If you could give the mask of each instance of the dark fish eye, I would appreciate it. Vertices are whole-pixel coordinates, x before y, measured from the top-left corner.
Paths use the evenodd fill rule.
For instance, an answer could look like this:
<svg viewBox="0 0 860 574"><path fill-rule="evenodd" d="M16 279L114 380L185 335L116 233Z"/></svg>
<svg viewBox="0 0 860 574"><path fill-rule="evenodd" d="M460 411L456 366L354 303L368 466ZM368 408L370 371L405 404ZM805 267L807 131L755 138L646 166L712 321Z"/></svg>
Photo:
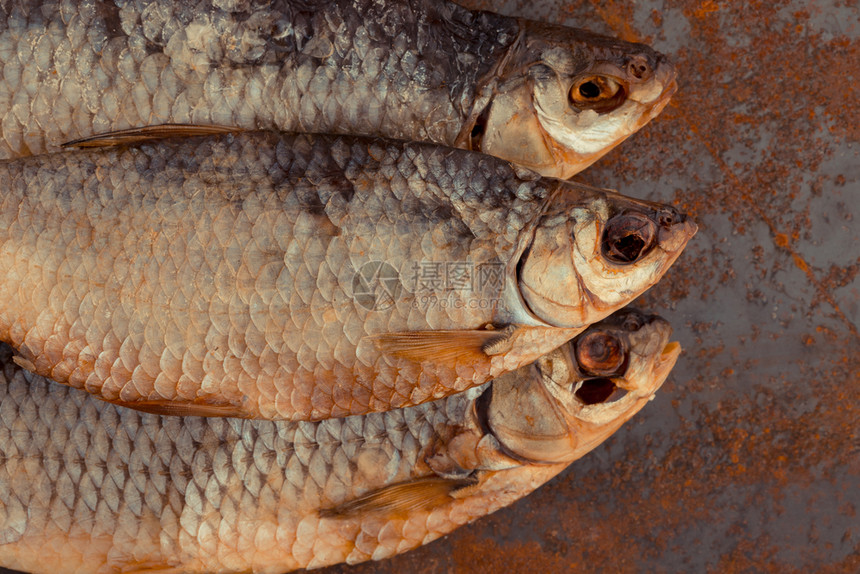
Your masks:
<svg viewBox="0 0 860 574"><path fill-rule="evenodd" d="M578 109L590 109L600 113L606 113L620 106L625 99L625 92L621 84L611 77L593 75L583 77L574 82L570 90L571 103Z"/></svg>
<svg viewBox="0 0 860 574"><path fill-rule="evenodd" d="M609 260L618 264L628 264L637 261L653 247L657 233L656 225L650 218L638 213L622 213L610 219L607 223L603 233L601 245L603 255Z"/></svg>
<svg viewBox="0 0 860 574"><path fill-rule="evenodd" d="M591 99L596 98L601 95L601 90L599 86L593 82L589 81L584 83L579 86L579 94L585 98Z"/></svg>
<svg viewBox="0 0 860 574"><path fill-rule="evenodd" d="M627 357L623 342L618 337L606 332L597 331L584 334L578 338L575 344L575 358L581 369L587 374L593 376L607 376L620 374L626 362Z"/></svg>
<svg viewBox="0 0 860 574"><path fill-rule="evenodd" d="M597 378L584 381L574 395L585 405L591 405L603 403L609 400L615 393L617 389L616 385L609 378Z"/></svg>

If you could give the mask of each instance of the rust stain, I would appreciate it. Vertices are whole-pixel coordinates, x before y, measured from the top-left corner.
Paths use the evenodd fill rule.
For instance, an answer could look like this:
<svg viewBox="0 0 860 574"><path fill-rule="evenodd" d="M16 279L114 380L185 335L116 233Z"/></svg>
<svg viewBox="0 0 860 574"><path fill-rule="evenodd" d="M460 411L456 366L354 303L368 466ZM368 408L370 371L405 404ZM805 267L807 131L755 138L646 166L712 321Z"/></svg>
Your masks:
<svg viewBox="0 0 860 574"><path fill-rule="evenodd" d="M457 541L455 545L454 571L465 573L508 572L529 572L536 556L541 555L541 567L548 572L575 572L583 566L565 558L559 547L557 552L551 552L552 548L543 549L537 542L510 543L502 547L494 541L484 539L470 533Z"/></svg>
<svg viewBox="0 0 860 574"><path fill-rule="evenodd" d="M792 256L795 264L800 270L807 274L811 273L808 265L804 259L798 256L793 254Z"/></svg>
<svg viewBox="0 0 860 574"><path fill-rule="evenodd" d="M708 151L723 173L738 190L738 194L752 210L769 228L775 244L789 253L797 266L805 275L809 281L816 289L820 297L827 301L840 319L854 336L856 338L860 338L860 333L857 328L844 313L824 284L818 280L806 261L793 247L785 234L780 233L772 219L766 215L754 198L750 190L740 179L726 163L705 137L701 135L699 128L690 118L690 114L682 106L678 105L684 120L693 132L699 136L701 142Z"/></svg>
<svg viewBox="0 0 860 574"><path fill-rule="evenodd" d="M724 176L737 191L735 192L769 229L775 245L789 254L797 268L802 271L819 296L829 304L854 337L860 339L860 332L855 324L849 319L823 282L818 279L809 264L791 242L788 235L779 231L777 225L772 218L765 213L749 187L723 158L721 153L716 149L695 118L701 117L701 112L689 110L683 101L677 98L670 102L669 108L675 109L678 115L705 148ZM589 0L595 11L616 34L629 41L641 42L648 41L635 31L630 24L631 19L625 11L618 9L615 2L599 2L595 0ZM720 9L714 2L707 0L692 11L693 15L699 18ZM804 162L795 158L795 164L798 169L804 168ZM797 81L801 79L799 72L795 72ZM752 94L746 94L746 98L751 98ZM741 91L747 91L742 86Z"/></svg>
<svg viewBox="0 0 860 574"><path fill-rule="evenodd" d="M701 19L707 16L720 10L720 8L718 4L712 0L707 0L701 3L698 7L694 9L693 14L697 19Z"/></svg>
<svg viewBox="0 0 860 574"><path fill-rule="evenodd" d="M789 248L789 240L787 235L783 233L774 233L774 241L777 246L781 248Z"/></svg>
<svg viewBox="0 0 860 574"><path fill-rule="evenodd" d="M591 0L591 3L594 10L600 17L621 39L632 42L642 42L640 35L634 30L630 23L632 19L630 12L632 7L626 2L619 3L612 0L598 2Z"/></svg>

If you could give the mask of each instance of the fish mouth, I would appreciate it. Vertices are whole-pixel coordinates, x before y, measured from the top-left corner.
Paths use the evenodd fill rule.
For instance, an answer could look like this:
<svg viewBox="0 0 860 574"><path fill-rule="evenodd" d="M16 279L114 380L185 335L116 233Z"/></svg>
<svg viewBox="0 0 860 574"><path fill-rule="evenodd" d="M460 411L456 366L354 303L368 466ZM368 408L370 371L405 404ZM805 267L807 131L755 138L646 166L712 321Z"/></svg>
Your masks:
<svg viewBox="0 0 860 574"><path fill-rule="evenodd" d="M657 65L657 69L655 74L657 81L664 86L663 92L660 96L659 101L667 101L677 92L678 86L677 78L678 74L677 69L665 55L661 55Z"/></svg>
<svg viewBox="0 0 860 574"><path fill-rule="evenodd" d="M631 392L633 397L647 397L653 395L665 381L675 364L682 350L680 343L675 341L666 344L660 354L655 358L649 385L643 388L625 388L622 379L615 379L611 377L595 377L584 381L579 385L574 394L582 405L589 406L613 403L625 397Z"/></svg>
<svg viewBox="0 0 860 574"><path fill-rule="evenodd" d="M651 104L651 111L647 114L643 114L643 118L647 117L649 121L653 119L663 111L678 89L678 82L673 78L670 83L666 86L661 94L655 102Z"/></svg>
<svg viewBox="0 0 860 574"><path fill-rule="evenodd" d="M698 225L688 217L684 222L685 226L683 230L688 241L690 239L698 232Z"/></svg>
<svg viewBox="0 0 860 574"><path fill-rule="evenodd" d="M670 360L677 358L681 351L681 344L677 341L672 341L667 344L662 351L658 359L658 363L662 364Z"/></svg>
<svg viewBox="0 0 860 574"><path fill-rule="evenodd" d="M678 341L672 341L665 346L656 360L654 369L655 373L655 380L659 382L655 388L660 386L674 366L682 351L682 347Z"/></svg>
<svg viewBox="0 0 860 574"><path fill-rule="evenodd" d="M627 392L620 387L609 377L597 377L582 381L574 393L574 395L583 406L589 406L612 403L626 396Z"/></svg>
<svg viewBox="0 0 860 574"><path fill-rule="evenodd" d="M676 79L677 74L675 73L670 83L665 87L663 92L658 102L664 106L675 94L678 90L679 85Z"/></svg>

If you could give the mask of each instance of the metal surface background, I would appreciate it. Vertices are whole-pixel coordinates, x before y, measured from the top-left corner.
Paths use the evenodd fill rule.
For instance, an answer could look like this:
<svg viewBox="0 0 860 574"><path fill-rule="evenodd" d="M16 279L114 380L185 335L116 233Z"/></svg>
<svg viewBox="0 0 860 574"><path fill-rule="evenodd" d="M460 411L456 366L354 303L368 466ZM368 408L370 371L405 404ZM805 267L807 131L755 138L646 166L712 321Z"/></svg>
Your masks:
<svg viewBox="0 0 860 574"><path fill-rule="evenodd" d="M656 399L606 443L532 495L441 540L392 560L322 570L325 574L481 572L860 572L860 407L860 345L858 307L860 299L860 157L858 153L860 30L857 0L778 1L774 2L650 1L497 2L469 0L468 6L577 26L651 44L672 57L680 71L678 95L660 117L583 174L581 179L639 197L671 202L693 216L701 228L669 275L639 301L640 306L669 318L686 351Z"/></svg>
<svg viewBox="0 0 860 574"><path fill-rule="evenodd" d="M460 1L468 6L580 27L648 43L670 55L679 68L679 92L660 117L581 175L584 180L635 196L673 203L694 217L701 229L666 278L639 301L640 306L669 318L686 351L656 399L610 440L529 497L421 549L384 562L329 568L326 574L481 572L860 572L860 339L858 335L860 291L860 174L858 74L860 70L860 10L856 1L538 1Z"/></svg>

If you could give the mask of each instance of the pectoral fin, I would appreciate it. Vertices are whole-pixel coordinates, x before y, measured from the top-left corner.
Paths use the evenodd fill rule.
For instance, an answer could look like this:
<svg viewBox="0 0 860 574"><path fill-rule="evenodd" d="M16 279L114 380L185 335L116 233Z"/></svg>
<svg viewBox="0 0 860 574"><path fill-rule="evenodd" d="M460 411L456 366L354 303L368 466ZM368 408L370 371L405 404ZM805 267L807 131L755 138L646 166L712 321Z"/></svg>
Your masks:
<svg viewBox="0 0 860 574"><path fill-rule="evenodd" d="M61 147L95 148L134 144L174 137L187 137L220 134L243 131L239 128L214 125L210 126L186 124L163 124L161 125L140 127L103 133L63 143Z"/></svg>
<svg viewBox="0 0 860 574"><path fill-rule="evenodd" d="M415 511L428 510L452 501L456 498L459 490L473 486L478 482L476 478L452 479L437 477L429 477L393 485L381 489L354 500L332 508L322 509L319 513L321 518L349 519L370 513L379 513L404 517Z"/></svg>
<svg viewBox="0 0 860 574"><path fill-rule="evenodd" d="M171 401L167 400L150 400L129 402L119 401L107 401L113 404L151 414L167 416L227 417L234 418L253 418L253 415L240 407L232 404L219 404Z"/></svg>
<svg viewBox="0 0 860 574"><path fill-rule="evenodd" d="M500 343L511 336L511 331L507 329L502 331L488 330L452 330L403 332L378 335L371 338L381 352L420 363L427 362L441 364L476 364L487 360Z"/></svg>

